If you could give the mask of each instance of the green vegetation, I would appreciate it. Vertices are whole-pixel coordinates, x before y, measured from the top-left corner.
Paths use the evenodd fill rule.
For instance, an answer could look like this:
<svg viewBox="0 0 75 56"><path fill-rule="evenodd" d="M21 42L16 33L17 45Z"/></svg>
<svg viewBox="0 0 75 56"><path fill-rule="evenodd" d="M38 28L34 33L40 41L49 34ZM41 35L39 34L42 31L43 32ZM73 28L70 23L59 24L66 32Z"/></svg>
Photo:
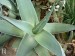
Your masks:
<svg viewBox="0 0 75 56"><path fill-rule="evenodd" d="M62 1L57 0L52 2L52 1L49 0L48 3L48 5L49 7L52 6L51 8L46 8L46 7L42 10L47 9L49 9L46 12L45 16L41 19L43 20L39 20L41 16L40 7L42 8L45 6L42 4L43 5L39 4L43 2L42 1L38 1L40 2L36 1L34 2L30 0L1 0L0 3L1 10L0 11L0 30L1 34L0 37L0 47L2 48L6 42L7 43L10 39L11 41L11 38L17 37L18 38L14 40L16 41L12 44L12 48L17 48L17 51L16 56L51 56L51 54L49 53L51 53L57 56L65 56L65 53L62 47L62 43L61 43L56 39L55 34L58 35L59 33L64 34L62 33L67 32L75 30L75 26L71 24L69 24L63 23L62 19L64 18L61 16L65 14L61 13L60 12L60 11L65 12L62 10L62 4L59 3ZM56 13L55 8L58 3L60 6L60 7ZM74 18L72 18L75 17L74 15L72 16L74 17L70 17L66 16L67 17L63 16L67 19L68 18L72 19L71 18L74 20ZM50 20L53 20L53 22L49 22L50 18L50 17L54 17ZM66 11L66 9L68 6L66 3L65 8L66 6L65 11ZM66 12L64 13L69 14L72 12L67 13L69 12ZM73 12L74 10L74 8L72 8ZM61 24L60 22L61 20ZM74 3L74 0L73 1ZM75 14L74 12L73 13ZM13 36L15 37L12 37Z"/></svg>

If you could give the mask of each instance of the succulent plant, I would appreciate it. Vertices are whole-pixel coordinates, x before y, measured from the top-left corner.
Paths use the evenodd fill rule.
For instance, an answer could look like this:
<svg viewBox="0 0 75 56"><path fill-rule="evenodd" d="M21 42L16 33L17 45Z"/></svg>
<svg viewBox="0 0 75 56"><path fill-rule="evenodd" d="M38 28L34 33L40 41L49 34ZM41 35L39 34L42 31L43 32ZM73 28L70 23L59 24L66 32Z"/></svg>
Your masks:
<svg viewBox="0 0 75 56"><path fill-rule="evenodd" d="M2 37L1 35L0 39L4 40L2 41L0 40L1 41L0 44L2 45L7 40L11 38L11 36L15 36L21 39L19 42L21 43L17 45L20 45L16 48L18 48L17 51L16 56L50 56L50 53L48 52L51 52L57 56L65 56L64 50L63 49L61 45L56 39L53 34L57 34L59 33L66 32L70 31L75 30L75 26L73 25L61 23L47 23L51 15L54 10L55 4L57 3L54 3L51 9L52 10L48 12L44 18L40 21L39 20L37 16L37 14L31 1L32 0L16 0L17 5L16 9L17 8L18 11L19 9L19 14L21 18L21 20L13 19L13 16L12 18L10 17L5 16L1 14L0 15L0 20L1 18L0 23L0 32L4 33L8 36L5 37L5 35L2 39L1 37ZM12 9L13 8L12 5L10 5L12 8L9 8L11 11ZM7 5L6 3L7 8L9 5ZM19 39L15 40L18 41L18 40ZM10 0L5 0L8 1ZM15 8L14 11L16 10ZM10 38L7 37L9 36Z"/></svg>

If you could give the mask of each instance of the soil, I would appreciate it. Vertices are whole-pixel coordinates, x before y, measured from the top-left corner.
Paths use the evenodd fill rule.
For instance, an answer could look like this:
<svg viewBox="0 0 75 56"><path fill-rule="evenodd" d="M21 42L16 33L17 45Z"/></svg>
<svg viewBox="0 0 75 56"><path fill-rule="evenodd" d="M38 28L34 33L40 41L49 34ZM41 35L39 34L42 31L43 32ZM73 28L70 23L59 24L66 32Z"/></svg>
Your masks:
<svg viewBox="0 0 75 56"><path fill-rule="evenodd" d="M17 56L15 54L17 53L13 50L15 49L9 48L3 48L7 50L4 51L4 53L2 53L2 48L0 51L0 56Z"/></svg>

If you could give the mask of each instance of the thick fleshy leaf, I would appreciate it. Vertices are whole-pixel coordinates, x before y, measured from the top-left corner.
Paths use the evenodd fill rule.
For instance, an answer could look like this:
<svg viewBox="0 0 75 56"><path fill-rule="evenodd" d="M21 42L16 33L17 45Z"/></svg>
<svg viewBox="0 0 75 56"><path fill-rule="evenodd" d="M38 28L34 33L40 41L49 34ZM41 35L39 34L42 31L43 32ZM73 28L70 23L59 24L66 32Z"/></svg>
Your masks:
<svg viewBox="0 0 75 56"><path fill-rule="evenodd" d="M38 23L38 18L36 12L32 3L31 0L16 0L17 2L18 7L21 18L21 19L29 22L33 25L36 25L34 24Z"/></svg>
<svg viewBox="0 0 75 56"><path fill-rule="evenodd" d="M40 6L35 6L36 14L37 12L38 19L40 22L41 11ZM34 1L34 3L35 3L35 2Z"/></svg>
<svg viewBox="0 0 75 56"><path fill-rule="evenodd" d="M39 56L50 56L49 52L48 51L48 50L43 47L39 45L39 46L36 47L35 50L38 55Z"/></svg>
<svg viewBox="0 0 75 56"><path fill-rule="evenodd" d="M74 36L74 32L72 31L71 31L68 38L68 42L71 42Z"/></svg>
<svg viewBox="0 0 75 56"><path fill-rule="evenodd" d="M3 16L1 15L0 17L7 21L13 25L27 33L32 34L30 35L34 34L32 32L32 27L33 29L32 25L25 21L21 21L21 20L18 21L14 19L9 18L5 16Z"/></svg>
<svg viewBox="0 0 75 56"><path fill-rule="evenodd" d="M37 55L34 50L32 50L25 56L37 56Z"/></svg>
<svg viewBox="0 0 75 56"><path fill-rule="evenodd" d="M14 18L16 18L16 14L12 11L8 11L9 17L16 19Z"/></svg>
<svg viewBox="0 0 75 56"><path fill-rule="evenodd" d="M12 38L10 35L4 34L0 34L0 47L7 41Z"/></svg>
<svg viewBox="0 0 75 56"><path fill-rule="evenodd" d="M55 2L52 7L50 12L48 12L46 16L33 28L33 33L35 33L35 34L40 32L44 29L43 28L49 20L50 17L54 9L55 5Z"/></svg>
<svg viewBox="0 0 75 56"><path fill-rule="evenodd" d="M16 8L14 4L9 0L0 0L0 4L1 4L7 7L9 10L16 11Z"/></svg>
<svg viewBox="0 0 75 56"><path fill-rule="evenodd" d="M66 32L70 31L75 30L75 26L73 25L61 23L47 23L44 28L44 30L45 30L50 33L55 34Z"/></svg>
<svg viewBox="0 0 75 56"><path fill-rule="evenodd" d="M39 34L35 35L35 39L39 44L53 53L58 56L65 56L65 55L62 48L58 42L53 35L45 31L40 32Z"/></svg>
<svg viewBox="0 0 75 56"><path fill-rule="evenodd" d="M14 26L8 22L4 20L0 20L0 32L10 35L14 36L23 37L24 33L23 31L18 28Z"/></svg>
<svg viewBox="0 0 75 56"><path fill-rule="evenodd" d="M33 36L26 34L23 38L21 42L17 51L16 56L23 56L27 55L27 53L35 47L37 46L37 43L33 37Z"/></svg>

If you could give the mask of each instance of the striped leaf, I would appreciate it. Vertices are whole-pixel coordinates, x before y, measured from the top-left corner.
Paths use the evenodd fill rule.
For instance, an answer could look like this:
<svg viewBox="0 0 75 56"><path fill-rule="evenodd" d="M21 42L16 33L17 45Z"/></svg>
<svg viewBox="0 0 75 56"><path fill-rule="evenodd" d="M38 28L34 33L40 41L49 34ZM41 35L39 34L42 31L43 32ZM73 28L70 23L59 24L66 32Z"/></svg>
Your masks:
<svg viewBox="0 0 75 56"><path fill-rule="evenodd" d="M44 26L45 26L49 19L54 9L55 5L54 3L51 9L51 12L47 13L47 15L36 25L33 29L33 33L36 33L34 34L41 32L42 31Z"/></svg>

